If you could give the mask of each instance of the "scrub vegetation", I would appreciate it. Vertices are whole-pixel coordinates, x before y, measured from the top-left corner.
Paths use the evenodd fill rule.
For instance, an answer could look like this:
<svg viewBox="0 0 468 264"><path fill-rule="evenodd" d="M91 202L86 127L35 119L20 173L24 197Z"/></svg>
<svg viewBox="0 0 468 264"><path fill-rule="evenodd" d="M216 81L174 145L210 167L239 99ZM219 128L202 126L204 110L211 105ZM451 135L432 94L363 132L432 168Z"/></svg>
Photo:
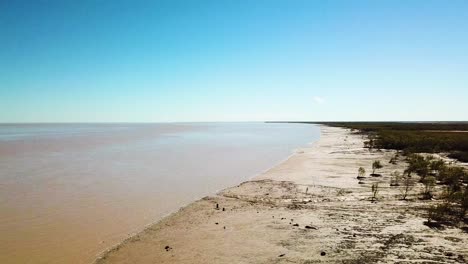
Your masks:
<svg viewBox="0 0 468 264"><path fill-rule="evenodd" d="M326 125L336 126L349 128L368 137L364 145L370 149L391 149L396 150L401 154L397 154L388 162L393 163L399 162L401 155L407 166L402 175L397 172L392 173L390 186L394 187L399 186L402 200L407 200L409 194L417 185L421 186L419 195L421 199L434 200L427 209L427 218L426 225L433 227L440 227L444 225L455 225L468 222L467 214L468 210L468 173L466 169L451 162L435 156L430 153L444 153L449 157L464 162L468 162L468 123L381 123L377 122L373 123L363 122L357 123L352 122L348 123L326 123ZM381 163L376 161L372 164L373 172L380 167ZM372 186L373 192L376 186Z"/></svg>
<svg viewBox="0 0 468 264"><path fill-rule="evenodd" d="M369 148L402 150L405 153L434 153L447 152L449 157L468 163L468 122L457 122L415 123L379 122L335 122L333 123L321 123L326 125L345 127L357 130L368 135L369 139L366 144Z"/></svg>

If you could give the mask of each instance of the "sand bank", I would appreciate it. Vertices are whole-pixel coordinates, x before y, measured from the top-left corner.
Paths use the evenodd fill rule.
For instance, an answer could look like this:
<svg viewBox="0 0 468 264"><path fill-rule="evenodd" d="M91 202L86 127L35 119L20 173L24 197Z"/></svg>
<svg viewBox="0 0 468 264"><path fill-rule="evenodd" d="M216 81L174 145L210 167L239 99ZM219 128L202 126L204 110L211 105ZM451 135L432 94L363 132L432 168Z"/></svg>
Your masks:
<svg viewBox="0 0 468 264"><path fill-rule="evenodd" d="M468 258L468 234L457 228L449 228L442 230L431 229L424 225L425 215L424 206L431 202L416 199L417 187L410 195L411 201L401 201L399 188L389 187L390 173L396 170L401 171L406 167L403 160L394 165L387 162L394 153L390 151L371 151L363 148L363 137L341 128L323 127L321 139L309 148L301 149L287 160L252 180L192 203L148 228L139 234L130 238L101 256L95 263L303 263L465 263ZM362 166L370 173L372 160L380 159L385 167L379 171L383 177L367 177L361 185L356 178L358 168ZM373 182L380 182L379 202L370 202L370 187Z"/></svg>

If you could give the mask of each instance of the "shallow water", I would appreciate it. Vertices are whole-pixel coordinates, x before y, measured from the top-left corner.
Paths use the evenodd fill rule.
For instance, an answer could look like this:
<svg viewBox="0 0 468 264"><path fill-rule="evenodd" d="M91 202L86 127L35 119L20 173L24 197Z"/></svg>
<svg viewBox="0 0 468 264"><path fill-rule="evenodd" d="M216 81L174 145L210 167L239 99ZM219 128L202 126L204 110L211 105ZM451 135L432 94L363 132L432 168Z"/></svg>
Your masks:
<svg viewBox="0 0 468 264"><path fill-rule="evenodd" d="M223 123L176 123L168 124L0 124L0 234L0 263L90 263L98 253L189 202L246 180L287 158L295 149L319 139L318 126L302 124Z"/></svg>

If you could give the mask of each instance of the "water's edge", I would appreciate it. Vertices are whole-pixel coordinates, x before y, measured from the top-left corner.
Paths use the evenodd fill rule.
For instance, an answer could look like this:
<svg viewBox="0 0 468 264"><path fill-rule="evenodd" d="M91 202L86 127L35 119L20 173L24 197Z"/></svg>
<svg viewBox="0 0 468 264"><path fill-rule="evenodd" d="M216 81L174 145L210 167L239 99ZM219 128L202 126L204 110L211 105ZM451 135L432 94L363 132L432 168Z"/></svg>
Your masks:
<svg viewBox="0 0 468 264"><path fill-rule="evenodd" d="M140 229L134 232L130 235L121 241L106 249L97 254L95 260L89 264L94 264L102 258L106 256L106 254L120 247L130 241L135 237L146 232L151 227L174 215L195 203L208 197L211 195L215 195L225 190L237 185L233 185L216 191L212 194L203 196L185 204L177 209L164 215L160 218L146 225ZM283 163L287 161L294 156L297 155L297 150L301 148L292 149L292 153L284 159L276 163L270 167L259 173L254 174L245 181L243 181L237 184L238 185L246 182L253 181L259 176L264 174L278 166ZM315 145L319 144L322 134L322 127L325 125L317 125L313 124L320 129L319 138L316 140L307 143L306 146L300 147L312 147Z"/></svg>

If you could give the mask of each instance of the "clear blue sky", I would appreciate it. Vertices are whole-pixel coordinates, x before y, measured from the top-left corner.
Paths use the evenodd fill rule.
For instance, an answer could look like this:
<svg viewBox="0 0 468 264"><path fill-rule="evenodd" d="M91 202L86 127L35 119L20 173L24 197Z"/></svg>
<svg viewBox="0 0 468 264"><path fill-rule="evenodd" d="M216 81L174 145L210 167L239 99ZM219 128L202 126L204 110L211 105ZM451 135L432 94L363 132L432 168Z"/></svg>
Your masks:
<svg viewBox="0 0 468 264"><path fill-rule="evenodd" d="M416 1L314 1L276 0L152 1L66 1L5 1L0 1L0 122L120 122L307 120L468 120L468 1Z"/></svg>

